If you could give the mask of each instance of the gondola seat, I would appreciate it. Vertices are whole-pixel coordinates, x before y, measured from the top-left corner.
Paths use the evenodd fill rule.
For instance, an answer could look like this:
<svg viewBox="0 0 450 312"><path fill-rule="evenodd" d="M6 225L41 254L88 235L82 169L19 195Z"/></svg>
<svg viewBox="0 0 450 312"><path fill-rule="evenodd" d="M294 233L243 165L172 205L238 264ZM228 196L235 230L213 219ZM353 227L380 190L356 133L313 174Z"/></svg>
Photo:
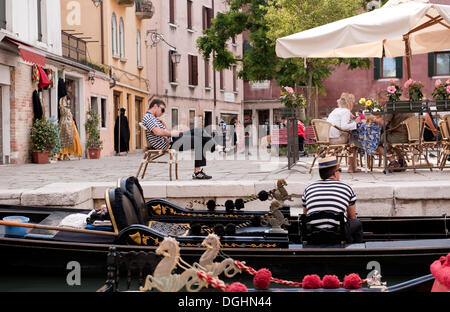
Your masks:
<svg viewBox="0 0 450 312"><path fill-rule="evenodd" d="M149 224L150 218L148 210L146 204L142 187L139 182L137 178L133 176L119 179L118 185L124 194L126 194L134 206L137 212L139 212L140 216L142 220L143 224Z"/></svg>
<svg viewBox="0 0 450 312"><path fill-rule="evenodd" d="M301 240L304 247L308 245L338 245L345 246L346 242L345 233L345 225L344 216L342 213L338 213L331 211L318 211L307 215L303 214L300 215L300 222ZM339 226L324 229L316 227L310 223L312 220L316 220L318 219L330 219L339 220L340 224Z"/></svg>

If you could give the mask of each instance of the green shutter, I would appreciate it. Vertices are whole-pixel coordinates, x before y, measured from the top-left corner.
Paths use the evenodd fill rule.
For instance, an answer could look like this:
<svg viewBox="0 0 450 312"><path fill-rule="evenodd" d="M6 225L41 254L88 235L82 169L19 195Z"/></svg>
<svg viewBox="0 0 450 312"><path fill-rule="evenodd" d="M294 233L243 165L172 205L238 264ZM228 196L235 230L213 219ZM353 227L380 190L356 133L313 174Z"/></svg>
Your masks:
<svg viewBox="0 0 450 312"><path fill-rule="evenodd" d="M402 78L403 76L403 57L396 57L396 78Z"/></svg>
<svg viewBox="0 0 450 312"><path fill-rule="evenodd" d="M428 75L429 77L433 77L435 74L435 53L428 53Z"/></svg>
<svg viewBox="0 0 450 312"><path fill-rule="evenodd" d="M5 29L6 29L6 4L5 0L0 0L0 28Z"/></svg>
<svg viewBox="0 0 450 312"><path fill-rule="evenodd" d="M380 79L380 64L381 66L380 58L374 58L374 79L376 80Z"/></svg>

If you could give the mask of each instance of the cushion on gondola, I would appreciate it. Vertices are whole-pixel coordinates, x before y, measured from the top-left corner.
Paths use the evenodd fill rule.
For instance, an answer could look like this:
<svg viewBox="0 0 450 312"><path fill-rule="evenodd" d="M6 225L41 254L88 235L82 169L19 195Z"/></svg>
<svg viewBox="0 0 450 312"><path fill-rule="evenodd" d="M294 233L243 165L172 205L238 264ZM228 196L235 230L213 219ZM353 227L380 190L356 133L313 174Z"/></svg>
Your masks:
<svg viewBox="0 0 450 312"><path fill-rule="evenodd" d="M128 196L119 188L114 189L109 189L109 199L111 208L118 231L120 231L130 225L135 224L140 224L135 208Z"/></svg>
<svg viewBox="0 0 450 312"><path fill-rule="evenodd" d="M345 229L344 214L332 211L317 211L307 215L301 214L301 231L302 241L304 245L309 244L317 245L330 244L339 244L343 245L346 241L345 236ZM316 220L321 220L320 225L324 225L326 223L331 226L327 228L320 228L315 226L314 221ZM329 220L333 222L328 223L323 220ZM334 222L339 222L337 226Z"/></svg>
<svg viewBox="0 0 450 312"><path fill-rule="evenodd" d="M122 191L124 191L136 209L137 214L141 224L146 224L149 220L148 210L147 209L144 196L143 194L143 190L137 178L133 176L122 179L120 184Z"/></svg>

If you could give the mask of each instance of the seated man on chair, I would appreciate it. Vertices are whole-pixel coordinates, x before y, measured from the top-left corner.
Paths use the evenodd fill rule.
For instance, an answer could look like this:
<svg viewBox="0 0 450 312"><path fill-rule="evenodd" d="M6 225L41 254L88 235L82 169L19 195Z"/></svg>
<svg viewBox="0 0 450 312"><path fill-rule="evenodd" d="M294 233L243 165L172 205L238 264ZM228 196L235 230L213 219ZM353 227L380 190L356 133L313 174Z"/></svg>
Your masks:
<svg viewBox="0 0 450 312"><path fill-rule="evenodd" d="M205 150L205 146L213 152L216 150L223 150L222 146L216 144L213 138L206 133L202 128L195 128L185 132L181 132L176 130L169 131L161 117L165 113L166 105L164 101L155 98L149 105L149 108L142 121L143 126L147 128L146 135L147 140L150 146L155 149L165 149L168 143L164 137L170 137L171 139L170 148L180 151L191 149L195 149L195 155L193 179L211 179L212 177L206 174L201 167L206 166Z"/></svg>
<svg viewBox="0 0 450 312"><path fill-rule="evenodd" d="M302 197L303 209L303 214L308 215L318 211L332 211L344 214L345 226L345 235L348 243L360 243L363 239L362 223L356 217L356 196L352 188L347 184L340 181L340 174L341 170L338 165L337 157L327 157L319 160L319 172L321 180L310 184L306 187ZM309 221L317 228L320 229L333 228L339 225L339 221L332 219L318 219Z"/></svg>

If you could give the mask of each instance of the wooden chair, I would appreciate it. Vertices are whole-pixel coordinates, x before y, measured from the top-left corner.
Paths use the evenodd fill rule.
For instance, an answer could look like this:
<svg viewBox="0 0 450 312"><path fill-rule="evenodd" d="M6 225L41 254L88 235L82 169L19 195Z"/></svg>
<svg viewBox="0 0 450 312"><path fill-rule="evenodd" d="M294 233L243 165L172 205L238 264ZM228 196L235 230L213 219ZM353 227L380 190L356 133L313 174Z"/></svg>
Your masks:
<svg viewBox="0 0 450 312"><path fill-rule="evenodd" d="M438 156L438 166L440 166L440 170L442 171L444 166L445 166L447 159L450 154L450 128L449 123L450 119L447 118L447 120L441 120L438 125L439 125L440 131L442 136L441 143L441 151Z"/></svg>
<svg viewBox="0 0 450 312"><path fill-rule="evenodd" d="M139 178L140 171L144 166L141 178L142 179L144 178L148 164L153 163L160 163L169 165L169 177L172 182L172 170L173 164L175 167L175 176L178 181L178 153L175 149L170 149L170 141L168 137L163 137L167 142L167 146L164 150L152 149L151 147L147 147L147 149L145 152L144 157L137 172L136 177ZM162 161L158 159L165 155L169 155L169 160ZM148 131L146 127L139 123L141 127Z"/></svg>
<svg viewBox="0 0 450 312"><path fill-rule="evenodd" d="M425 116L414 116L405 120L400 124L406 126L408 134L408 143L393 143L390 145L394 148L398 148L402 149L407 159L411 156L412 166L414 168L414 172L416 172L416 159L418 159L420 164L422 154L428 164L430 164L428 160L427 155L423 153L423 146L424 138L423 138L425 126Z"/></svg>
<svg viewBox="0 0 450 312"><path fill-rule="evenodd" d="M349 143L343 144L330 144L330 140L329 133L332 126L343 132L351 133L341 129L327 121L319 119L315 119L311 122L313 127L316 141L318 145L309 173L311 173L314 166L315 162L319 157L332 156L337 156L338 160L339 165L343 157L349 157L350 148L353 146Z"/></svg>

